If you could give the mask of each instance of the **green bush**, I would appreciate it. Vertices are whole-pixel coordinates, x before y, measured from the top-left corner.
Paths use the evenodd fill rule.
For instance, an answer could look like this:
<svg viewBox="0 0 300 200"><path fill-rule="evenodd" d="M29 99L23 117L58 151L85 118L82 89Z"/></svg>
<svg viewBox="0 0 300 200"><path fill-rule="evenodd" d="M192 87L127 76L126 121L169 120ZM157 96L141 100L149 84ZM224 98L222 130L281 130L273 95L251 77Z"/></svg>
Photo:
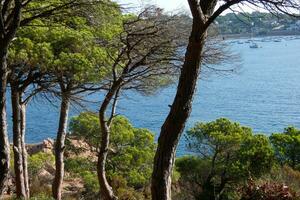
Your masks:
<svg viewBox="0 0 300 200"><path fill-rule="evenodd" d="M251 129L224 118L207 123L198 123L186 133L188 142L187 149L195 153L195 156L190 156L177 159L176 166L181 175L181 179L194 183L202 188L201 194L197 194L196 190L194 195L201 199L235 199L236 185L242 183L250 177L259 177L266 173L270 172L274 164L274 152L270 143L267 137L263 135L254 135Z"/></svg>
<svg viewBox="0 0 300 200"><path fill-rule="evenodd" d="M276 153L276 157L278 161L282 164L287 164L291 166L292 168L296 169L300 163L300 130L299 130L294 127L289 127L285 129L283 133L275 133L270 136L270 139L274 147Z"/></svg>
<svg viewBox="0 0 300 200"><path fill-rule="evenodd" d="M52 153L48 153L41 152L34 154L33 155L28 157L28 170L30 174L31 177L33 177L37 174L39 170L43 169L47 165L53 166L55 161L55 158L53 154Z"/></svg>
<svg viewBox="0 0 300 200"><path fill-rule="evenodd" d="M39 193L41 194L38 194L30 198L30 200L54 200L52 197L47 194Z"/></svg>
<svg viewBox="0 0 300 200"><path fill-rule="evenodd" d="M89 171L84 171L80 173L81 176L84 182L84 186L86 191L84 192L89 193L97 193L99 190L99 186L97 176L97 174Z"/></svg>
<svg viewBox="0 0 300 200"><path fill-rule="evenodd" d="M92 162L87 158L84 158L77 157L73 158L67 158L65 161L65 169L66 171L71 173L75 175L78 174L79 174L83 171L95 171L96 169L96 163Z"/></svg>
<svg viewBox="0 0 300 200"><path fill-rule="evenodd" d="M149 184L152 170L152 164L156 146L154 140L154 135L148 129L134 128L127 118L122 116L118 116L113 119L111 127L111 139L107 163L107 174L109 179L112 181L113 177L120 176L125 178L128 185L137 189ZM73 135L82 138L96 148L101 136L98 117L95 113L85 112L76 117L72 118L70 125L70 129ZM80 163L70 163L66 165L81 165Z"/></svg>

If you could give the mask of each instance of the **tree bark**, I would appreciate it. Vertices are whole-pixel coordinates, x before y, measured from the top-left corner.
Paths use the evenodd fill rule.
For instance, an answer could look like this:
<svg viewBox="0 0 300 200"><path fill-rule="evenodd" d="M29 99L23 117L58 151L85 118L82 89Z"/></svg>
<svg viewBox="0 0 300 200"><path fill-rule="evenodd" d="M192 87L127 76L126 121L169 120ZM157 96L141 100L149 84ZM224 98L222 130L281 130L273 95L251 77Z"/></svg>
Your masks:
<svg viewBox="0 0 300 200"><path fill-rule="evenodd" d="M0 199L6 187L6 183L8 179L9 174L10 162L10 146L8 138L7 126L6 105L6 99L7 77L7 52L6 48L1 47L0 54L0 74L1 78L0 87Z"/></svg>
<svg viewBox="0 0 300 200"><path fill-rule="evenodd" d="M110 90L106 95L105 98L102 103L99 112L99 119L101 131L101 136L100 149L98 155L98 159L97 168L98 178L100 189L100 194L102 199L107 200L116 200L119 199L115 196L111 186L109 184L107 180L105 167L107 158L109 145L110 141L110 126L108 122L105 118L105 114L108 107L111 101L116 93L119 89L119 85L122 81L119 81L114 84Z"/></svg>
<svg viewBox="0 0 300 200"><path fill-rule="evenodd" d="M27 163L28 156L27 152L25 139L26 127L26 103L21 103L22 99L20 99L20 103L21 107L20 111L21 123L20 130L21 128L21 141L22 151L23 165L24 177L24 181L26 196L29 200L30 196L29 180L28 169L28 161Z"/></svg>
<svg viewBox="0 0 300 200"><path fill-rule="evenodd" d="M1 78L0 87L0 199L2 195L6 186L6 183L8 179L9 174L10 162L10 146L9 142L7 129L6 100L7 76L8 76L7 61L7 53L8 47L11 41L14 37L19 26L21 17L21 12L22 2L23 1L19 0L14 1L14 5L13 9L7 9L12 11L12 20L9 24L8 28L9 29L5 30L7 24L3 24L3 18L2 21L2 27L0 33L0 74ZM10 13L1 13L5 15ZM1 5L1 12L3 11Z"/></svg>
<svg viewBox="0 0 300 200"><path fill-rule="evenodd" d="M16 189L16 194L17 198L27 199L25 198L27 198L24 179L23 155L22 145L21 124L21 113L20 96L17 88L13 85L11 85L11 97L12 107L13 129L13 140L14 162L15 179Z"/></svg>
<svg viewBox="0 0 300 200"><path fill-rule="evenodd" d="M55 164L56 168L54 180L52 186L52 192L53 198L57 200L61 200L62 194L63 185L64 171L64 159L65 141L67 130L68 117L70 104L70 95L68 94L64 94L63 92L62 97L60 115L59 124L56 141L55 144Z"/></svg>
<svg viewBox="0 0 300 200"><path fill-rule="evenodd" d="M201 66L201 56L206 38L207 31L204 25L205 22L201 15L199 6L197 1L189 1L193 16L193 24L185 56L185 60L182 68L177 89L177 92L169 113L162 127L158 141L158 145L154 161L154 166L152 176L152 184L151 188L153 200L171 200L171 181L172 171L174 163L177 145L185 126L185 124L190 114L192 107L192 102Z"/></svg>

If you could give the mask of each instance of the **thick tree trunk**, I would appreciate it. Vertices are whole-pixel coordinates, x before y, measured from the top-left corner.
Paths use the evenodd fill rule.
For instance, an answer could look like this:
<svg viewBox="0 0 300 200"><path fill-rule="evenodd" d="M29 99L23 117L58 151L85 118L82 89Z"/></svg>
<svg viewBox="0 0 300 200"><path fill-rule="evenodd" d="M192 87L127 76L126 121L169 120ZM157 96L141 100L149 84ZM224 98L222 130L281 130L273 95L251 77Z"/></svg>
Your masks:
<svg viewBox="0 0 300 200"><path fill-rule="evenodd" d="M17 198L21 198L25 199L27 198L24 179L23 155L22 145L21 124L21 113L20 96L16 87L12 85L11 86L11 97L12 107L13 129L13 140L14 162L15 179L16 189L16 194Z"/></svg>
<svg viewBox="0 0 300 200"><path fill-rule="evenodd" d="M161 132L158 141L158 145L154 161L154 167L152 177L152 200L171 200L171 180L172 170L174 163L177 145L185 126L185 124L190 114L192 106L192 102L200 69L201 55L206 36L206 32L198 21L194 19L193 26L188 45L185 57L185 61L181 71L177 92L169 114L164 123L161 129Z"/></svg>
<svg viewBox="0 0 300 200"><path fill-rule="evenodd" d="M9 142L7 129L6 102L6 93L8 69L7 68L7 53L8 47L11 41L14 37L19 26L21 15L22 1L18 0L14 1L14 5L11 17L13 21L9 21L8 30L4 30L7 24L1 24L5 27L0 31L0 74L1 78L0 87L0 199L2 195L6 185L7 180L9 175L10 159L10 146ZM9 13L7 13L1 13L5 15ZM3 9L0 10L3 11Z"/></svg>
<svg viewBox="0 0 300 200"><path fill-rule="evenodd" d="M63 94L62 97L61 107L60 114L59 124L57 136L55 144L55 164L56 168L54 180L52 186L52 190L53 198L57 200L61 200L63 186L64 170L64 159L65 141L67 130L68 116L70 104L70 95L68 94Z"/></svg>
<svg viewBox="0 0 300 200"><path fill-rule="evenodd" d="M112 188L109 184L107 180L105 167L107 158L110 140L110 130L108 122L105 117L105 114L108 107L114 96L118 90L119 88L119 83L117 83L113 85L111 89L107 94L101 105L99 113L99 118L101 130L101 138L100 149L98 155L97 171L98 175L98 179L100 187L100 194L102 199L105 200L114 200L118 199L114 194Z"/></svg>
<svg viewBox="0 0 300 200"><path fill-rule="evenodd" d="M7 52L3 47L0 51L0 74L1 78L0 87L0 199L6 187L6 183L9 175L10 159L10 146L8 138L7 126L6 109L6 99L7 77L7 61L6 63L7 56Z"/></svg>
<svg viewBox="0 0 300 200"><path fill-rule="evenodd" d="M29 200L30 194L29 183L28 166L27 160L28 158L27 154L25 138L26 128L26 105L24 102L23 105L20 101L21 104L20 114L21 120L21 127L20 125L21 133L21 140L22 152L23 164L24 178L24 182L26 194L26 195ZM22 99L19 100L21 101Z"/></svg>

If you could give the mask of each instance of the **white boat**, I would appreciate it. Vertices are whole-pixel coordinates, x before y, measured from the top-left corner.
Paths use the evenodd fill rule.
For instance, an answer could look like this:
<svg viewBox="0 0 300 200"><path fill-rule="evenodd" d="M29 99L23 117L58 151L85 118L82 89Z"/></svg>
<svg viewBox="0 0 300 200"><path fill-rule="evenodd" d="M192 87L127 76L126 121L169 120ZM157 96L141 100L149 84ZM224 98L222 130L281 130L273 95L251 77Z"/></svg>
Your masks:
<svg viewBox="0 0 300 200"><path fill-rule="evenodd" d="M258 44L257 43L253 43L248 47L253 48L259 48Z"/></svg>

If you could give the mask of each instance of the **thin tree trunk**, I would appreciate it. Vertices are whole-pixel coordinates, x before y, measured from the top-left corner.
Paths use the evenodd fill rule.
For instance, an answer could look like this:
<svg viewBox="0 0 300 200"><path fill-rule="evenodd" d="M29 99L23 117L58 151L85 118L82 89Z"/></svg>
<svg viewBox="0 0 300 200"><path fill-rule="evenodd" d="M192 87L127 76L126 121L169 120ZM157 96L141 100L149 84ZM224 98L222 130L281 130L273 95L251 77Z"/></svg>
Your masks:
<svg viewBox="0 0 300 200"><path fill-rule="evenodd" d="M0 199L6 187L9 174L10 162L10 146L8 138L7 126L6 105L6 99L7 77L7 52L4 47L3 49L1 46L0 55L0 74L1 78L0 87Z"/></svg>
<svg viewBox="0 0 300 200"><path fill-rule="evenodd" d="M22 152L23 164L24 178L24 182L26 194L26 195L29 200L30 194L29 182L28 167L27 158L28 156L26 148L25 136L26 130L26 103L24 103L20 102L21 106L20 112L21 122L21 127L20 125L21 133L21 138ZM19 100L22 101L22 99Z"/></svg>
<svg viewBox="0 0 300 200"><path fill-rule="evenodd" d="M99 114L99 118L101 130L101 138L100 149L98 155L97 171L98 175L98 179L100 187L100 194L102 199L107 200L114 200L118 199L114 194L112 188L109 184L107 180L106 174L106 170L105 168L108 151L110 140L110 127L109 122L105 118L105 114L108 107L114 96L115 95L119 88L119 83L115 83L112 87L110 91L106 94L105 98L102 103L100 109ZM115 107L115 103L113 106Z"/></svg>
<svg viewBox="0 0 300 200"><path fill-rule="evenodd" d="M17 198L21 198L25 199L27 198L24 179L23 155L22 146L21 124L21 113L20 96L18 91L16 87L12 85L11 86L11 97L12 107L13 129L13 140L14 162L15 179L16 189L16 194Z"/></svg>
<svg viewBox="0 0 300 200"><path fill-rule="evenodd" d="M152 176L152 200L171 200L171 181L172 171L174 163L177 145L185 126L185 124L190 114L192 107L192 102L200 69L201 55L206 36L206 32L201 25L194 19L191 33L185 57L185 61L182 68L178 86L176 95L170 111L162 127L158 141L158 145L154 161L154 166Z"/></svg>
<svg viewBox="0 0 300 200"><path fill-rule="evenodd" d="M64 159L65 141L67 130L68 116L70 104L70 95L68 94L62 94L62 98L60 114L59 124L57 136L55 144L55 164L56 168L54 180L52 186L52 190L53 198L57 200L61 200L62 194L63 185L64 171Z"/></svg>

